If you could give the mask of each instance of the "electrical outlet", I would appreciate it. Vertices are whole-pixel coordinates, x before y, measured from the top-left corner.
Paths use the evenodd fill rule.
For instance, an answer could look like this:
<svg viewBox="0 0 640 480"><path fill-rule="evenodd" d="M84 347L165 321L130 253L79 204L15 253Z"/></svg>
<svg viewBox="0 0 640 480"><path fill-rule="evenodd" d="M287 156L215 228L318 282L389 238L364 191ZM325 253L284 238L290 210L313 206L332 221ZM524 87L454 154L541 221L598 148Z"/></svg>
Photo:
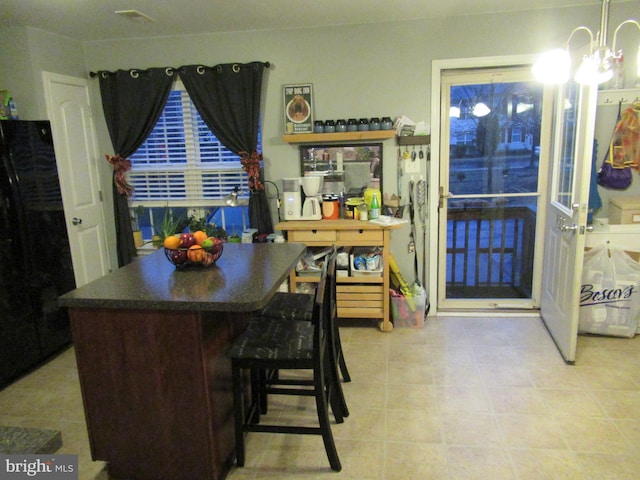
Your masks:
<svg viewBox="0 0 640 480"><path fill-rule="evenodd" d="M405 162L404 169L404 173L420 173L420 162L416 159L414 160L410 159L406 159Z"/></svg>

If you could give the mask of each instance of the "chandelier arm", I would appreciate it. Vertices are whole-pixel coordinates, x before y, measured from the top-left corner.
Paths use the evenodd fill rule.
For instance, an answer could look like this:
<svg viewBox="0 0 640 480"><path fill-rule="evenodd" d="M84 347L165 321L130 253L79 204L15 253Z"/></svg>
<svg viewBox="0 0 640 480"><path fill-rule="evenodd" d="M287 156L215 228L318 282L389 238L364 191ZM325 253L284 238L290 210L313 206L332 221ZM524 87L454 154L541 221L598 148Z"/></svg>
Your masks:
<svg viewBox="0 0 640 480"><path fill-rule="evenodd" d="M640 31L640 23L634 19L627 19L618 25L614 32L613 38L612 51L615 55L616 49L616 40L618 32L623 25L630 23L636 25Z"/></svg>
<svg viewBox="0 0 640 480"><path fill-rule="evenodd" d="M577 26L571 33L566 43L566 48L568 49L569 48L569 44L573 37L575 33L576 33L581 30L582 30L586 31L589 35L590 39L589 48L589 54L590 56L593 52L593 47L594 39L593 32L588 27L584 26Z"/></svg>

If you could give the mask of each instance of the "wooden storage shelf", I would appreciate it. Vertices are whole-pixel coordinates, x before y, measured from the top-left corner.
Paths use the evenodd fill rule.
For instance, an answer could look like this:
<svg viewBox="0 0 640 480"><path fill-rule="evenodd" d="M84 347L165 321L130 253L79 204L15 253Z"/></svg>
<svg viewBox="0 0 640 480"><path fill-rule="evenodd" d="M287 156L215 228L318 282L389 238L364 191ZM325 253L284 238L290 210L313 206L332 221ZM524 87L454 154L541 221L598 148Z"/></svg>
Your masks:
<svg viewBox="0 0 640 480"><path fill-rule="evenodd" d="M383 272L381 276L353 276L336 278L338 292L337 303L338 318L380 318L379 328L387 333L393 329L390 315L389 282L390 230L402 225L381 226L370 222L354 220L324 220L312 221L296 220L280 222L274 229L287 232L289 242L303 243L309 247L328 246L346 247L365 246L382 247ZM289 278L291 291L295 293L298 283L319 282L319 277L299 275L292 271Z"/></svg>
<svg viewBox="0 0 640 480"><path fill-rule="evenodd" d="M364 131L350 132L328 133L293 134L287 134L283 135L283 140L288 143L312 143L335 142L361 141L374 140L383 140L395 137L395 130L378 130L376 131Z"/></svg>

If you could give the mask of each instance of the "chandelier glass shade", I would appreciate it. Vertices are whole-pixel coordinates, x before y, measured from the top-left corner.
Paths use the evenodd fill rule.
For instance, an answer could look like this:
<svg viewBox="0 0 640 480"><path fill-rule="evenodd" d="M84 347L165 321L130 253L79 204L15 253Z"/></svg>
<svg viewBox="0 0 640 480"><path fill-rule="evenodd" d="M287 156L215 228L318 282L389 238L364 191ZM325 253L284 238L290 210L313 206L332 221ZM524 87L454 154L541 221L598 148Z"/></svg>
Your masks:
<svg viewBox="0 0 640 480"><path fill-rule="evenodd" d="M572 61L569 45L575 34L582 31L586 32L589 36L589 51L584 56L574 75L575 82L582 84L597 85L611 80L614 75L614 66L617 62L622 63L622 51L616 49L616 42L618 33L621 27L628 24L636 26L640 32L640 23L634 19L628 19L619 24L614 31L612 48L607 47L607 34L610 0L602 0L600 30L594 35L591 29L585 26L576 27L571 33L567 41L564 49L556 49L541 55L533 66L533 72L536 78L544 83L557 84L564 83L570 79ZM640 47L639 45L636 62L636 76L640 78Z"/></svg>

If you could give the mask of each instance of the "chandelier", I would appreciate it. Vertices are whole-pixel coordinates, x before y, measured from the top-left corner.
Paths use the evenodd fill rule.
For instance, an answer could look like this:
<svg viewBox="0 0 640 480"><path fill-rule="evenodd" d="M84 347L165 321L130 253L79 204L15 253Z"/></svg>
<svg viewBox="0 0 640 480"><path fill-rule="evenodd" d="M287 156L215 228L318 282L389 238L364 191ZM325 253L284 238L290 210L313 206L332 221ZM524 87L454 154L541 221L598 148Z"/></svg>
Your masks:
<svg viewBox="0 0 640 480"><path fill-rule="evenodd" d="M623 58L622 50L616 50L616 38L621 27L627 24L635 25L640 31L640 23L634 19L628 19L619 24L614 31L612 49L607 46L607 36L610 0L603 0L601 10L600 29L595 35L587 26L578 26L571 32L564 49L556 49L541 55L533 66L533 72L537 79L547 83L563 83L569 80L571 67L571 58L569 48L569 44L575 34L581 31L587 32L590 38L588 54L585 54L580 65L574 75L575 81L581 84L597 85L611 80L614 75L614 70L623 68ZM637 54L637 77L640 77L640 45ZM620 89L623 85L615 85Z"/></svg>

